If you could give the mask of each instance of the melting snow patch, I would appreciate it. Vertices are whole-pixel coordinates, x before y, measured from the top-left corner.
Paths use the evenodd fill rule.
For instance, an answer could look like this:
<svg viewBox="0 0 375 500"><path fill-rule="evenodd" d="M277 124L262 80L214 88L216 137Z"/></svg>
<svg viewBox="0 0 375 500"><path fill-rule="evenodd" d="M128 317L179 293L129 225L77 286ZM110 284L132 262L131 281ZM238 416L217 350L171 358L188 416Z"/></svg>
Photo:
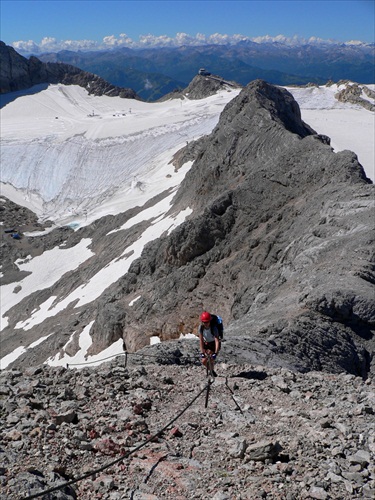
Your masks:
<svg viewBox="0 0 375 500"><path fill-rule="evenodd" d="M31 254L26 257L21 259L22 258L17 259L14 263L15 265L20 266L28 263L32 258Z"/></svg>
<svg viewBox="0 0 375 500"><path fill-rule="evenodd" d="M29 349L31 349L39 345L40 344L50 336L54 333L49 334L49 335L42 337L28 346L27 348L23 346L21 346L17 348L11 353L10 353L1 359L0 360L0 369L5 369L11 363L14 361Z"/></svg>
<svg viewBox="0 0 375 500"><path fill-rule="evenodd" d="M49 337L54 333L52 333L47 335L43 337L42 337L36 341L31 344L30 344L29 348L33 348L39 345L40 344Z"/></svg>
<svg viewBox="0 0 375 500"><path fill-rule="evenodd" d="M52 286L67 272L75 269L82 263L92 256L93 252L87 248L91 242L91 239L87 238L81 240L78 244L71 248L67 249L60 249L58 246L51 250L45 251L42 255L35 257L26 263L18 262L20 269L32 273L16 284L21 287L18 293L13 293L14 287L14 283L4 285L0 287L0 294L3 317L9 309L37 290L42 290ZM2 324L1 329L7 326Z"/></svg>
<svg viewBox="0 0 375 500"><path fill-rule="evenodd" d="M24 347L24 346L20 346L17 348L12 352L0 359L0 369L6 369L9 364L10 364L28 350Z"/></svg>
<svg viewBox="0 0 375 500"><path fill-rule="evenodd" d="M192 213L192 209L189 207L186 208L186 209L182 211L174 217L173 216L171 217L174 221L174 223L170 228L168 231L168 235L179 225L186 219L186 217Z"/></svg>
<svg viewBox="0 0 375 500"><path fill-rule="evenodd" d="M153 336L151 337L150 338L150 345L154 345L158 343L161 343L161 341L159 337L157 336Z"/></svg>
<svg viewBox="0 0 375 500"><path fill-rule="evenodd" d="M173 189L172 193L151 207L143 210L123 224L122 226L107 233L109 234L130 228L131 227L138 223L158 217L164 214L169 210L174 194L180 183L190 169L193 162L189 161L184 164L179 170L177 175L175 175L173 181L167 181L165 176L169 170L162 166L158 171L159 176L155 180L156 184L160 186L160 182L164 186L164 190ZM147 196L143 195L138 201L140 203L145 202L158 192L154 190L152 191L148 190ZM164 180L159 174L163 172Z"/></svg>
<svg viewBox="0 0 375 500"><path fill-rule="evenodd" d="M85 362L85 356L88 350L92 343L92 340L89 332L94 322L93 320L84 328L80 335L79 340L79 345L80 349L74 356L70 356L65 353L61 358L58 354L52 358L50 358L45 362L51 366L55 366L73 363L78 363ZM75 333L73 333L70 337L67 343L63 346L62 350L64 351L74 337Z"/></svg>
<svg viewBox="0 0 375 500"><path fill-rule="evenodd" d="M43 322L48 316L48 311L57 297L55 296L50 296L45 302L40 305L40 308L33 311L31 317L24 321L19 322L15 325L15 329L21 329L28 330L32 328L36 324Z"/></svg>
<svg viewBox="0 0 375 500"><path fill-rule="evenodd" d="M130 302L129 305L130 307L133 306L134 303L142 297L140 296L137 297Z"/></svg>
<svg viewBox="0 0 375 500"><path fill-rule="evenodd" d="M80 335L79 342L80 349L74 356L70 356L66 353L62 356L58 354L48 359L45 363L51 366L64 366L68 365L75 368L80 369L84 368L86 365L97 366L103 363L109 358L123 354L123 339L120 339L107 348L96 355L91 356L87 356L87 352L92 342L89 332L94 322L93 320L89 325L87 325ZM64 349L70 342L74 334L73 334L63 348Z"/></svg>
<svg viewBox="0 0 375 500"><path fill-rule="evenodd" d="M27 237L33 237L42 236L47 234L53 231L56 227L57 226L52 226L52 227L44 229L43 231L25 232L24 235Z"/></svg>
<svg viewBox="0 0 375 500"><path fill-rule="evenodd" d="M192 338L197 339L197 336L195 334L191 333L186 333L188 334L182 334L180 335L180 339L188 339Z"/></svg>
<svg viewBox="0 0 375 500"><path fill-rule="evenodd" d="M77 301L74 307L80 307L93 301L97 298L113 283L126 274L132 262L140 256L146 243L158 239L165 231L169 233L180 224L192 212L189 208L172 217L162 218L162 214L169 210L174 193L157 204L154 208L160 215L159 220L146 229L138 240L124 250L121 256L116 258L103 268L86 283L78 287L63 300L57 303L52 307L55 297L51 297L40 306L38 311L29 319L17 324L17 328L28 329L43 322L47 318L57 314L73 302ZM31 262L22 266L27 270L35 271L19 283L23 287L20 292L11 296L7 287L15 288L13 283L0 288L9 293L4 294L5 302L4 312L8 311L12 306L18 303L26 296L36 289L43 289L55 283L63 274L62 270L67 271L73 269L93 254L89 251L83 253L82 248L92 241L85 239L71 249L62 250L57 248L45 253L39 257L34 258ZM70 252L81 246L81 251L76 255L75 251L69 261ZM56 260L60 265L61 269L56 272ZM7 326L8 322L4 321L1 328ZM48 260L47 256L48 252L52 252ZM78 261L74 263L74 259L79 257ZM37 267L34 261L40 262ZM59 252L56 257L55 250ZM69 257L63 260L63 256Z"/></svg>

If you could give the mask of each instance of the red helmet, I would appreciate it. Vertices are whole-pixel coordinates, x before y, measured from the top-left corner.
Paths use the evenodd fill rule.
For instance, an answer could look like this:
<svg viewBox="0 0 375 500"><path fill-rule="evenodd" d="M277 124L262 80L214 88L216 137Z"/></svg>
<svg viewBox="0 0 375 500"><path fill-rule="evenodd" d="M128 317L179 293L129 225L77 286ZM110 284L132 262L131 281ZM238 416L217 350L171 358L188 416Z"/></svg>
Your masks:
<svg viewBox="0 0 375 500"><path fill-rule="evenodd" d="M209 313L205 311L201 314L200 319L203 322L207 322L211 321L212 318L211 317L210 313Z"/></svg>

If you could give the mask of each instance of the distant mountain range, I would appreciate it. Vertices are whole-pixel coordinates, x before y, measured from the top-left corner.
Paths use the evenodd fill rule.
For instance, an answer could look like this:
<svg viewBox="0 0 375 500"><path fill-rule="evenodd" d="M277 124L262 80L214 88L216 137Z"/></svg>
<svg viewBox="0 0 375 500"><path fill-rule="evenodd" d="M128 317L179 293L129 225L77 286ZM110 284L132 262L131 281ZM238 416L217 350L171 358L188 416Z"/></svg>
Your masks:
<svg viewBox="0 0 375 500"><path fill-rule="evenodd" d="M99 76L82 70L69 64L53 63L45 63L33 56L28 59L19 54L11 47L0 41L0 94L4 94L30 88L37 85L43 85L60 83L68 85L77 85L83 87L92 95L98 95L117 96L134 99L138 98L135 92L131 89L120 88L109 83ZM7 102L1 99L1 107Z"/></svg>
<svg viewBox="0 0 375 500"><path fill-rule="evenodd" d="M168 47L160 47L143 49L123 48L108 50L83 52L65 51L37 55L41 61L67 63L99 76L116 86L131 88L143 99L153 101L174 90L186 87L202 66L210 72L218 75L246 86L251 81L259 78L278 85L303 85L309 83L323 84L329 81L350 80L362 83L375 83L374 44L346 44L332 43L288 45L284 43L256 43L246 39L236 44Z"/></svg>

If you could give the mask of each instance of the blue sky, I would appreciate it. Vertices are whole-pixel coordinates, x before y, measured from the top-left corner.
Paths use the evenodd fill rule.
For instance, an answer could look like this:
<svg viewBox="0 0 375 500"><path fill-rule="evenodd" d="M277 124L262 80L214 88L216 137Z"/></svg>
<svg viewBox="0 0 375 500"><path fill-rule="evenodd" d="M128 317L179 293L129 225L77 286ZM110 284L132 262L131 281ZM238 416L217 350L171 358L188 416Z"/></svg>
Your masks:
<svg viewBox="0 0 375 500"><path fill-rule="evenodd" d="M42 1L26 0L0 0L1 40L10 45L18 41L32 41L38 45L46 37L55 39L55 43L65 40L90 40L100 43L104 37L113 36L116 40L121 34L125 34L134 41L138 41L140 36L149 34L159 37L163 35L174 38L177 33L186 33L194 37L199 33L206 35L217 33L229 35L239 34L252 38L268 35L274 37L281 34L287 37L299 36L307 39L311 37L341 41L360 40L366 42L374 42L374 2L370 0L333 0L302 1L262 0L224 1L208 0L132 1L123 0L113 1L46 0Z"/></svg>

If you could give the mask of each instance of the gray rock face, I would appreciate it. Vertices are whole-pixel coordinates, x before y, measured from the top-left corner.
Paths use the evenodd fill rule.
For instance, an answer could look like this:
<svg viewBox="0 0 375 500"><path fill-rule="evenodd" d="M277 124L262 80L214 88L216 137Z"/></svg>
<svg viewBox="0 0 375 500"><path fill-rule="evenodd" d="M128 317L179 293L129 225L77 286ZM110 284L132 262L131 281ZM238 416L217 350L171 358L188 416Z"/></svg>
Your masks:
<svg viewBox="0 0 375 500"><path fill-rule="evenodd" d="M189 218L169 235L147 244L141 257L133 262L128 272L112 285L95 301L81 308L74 308L74 304L24 333L20 329L16 343L13 335L16 323L25 319L24 308L32 310L52 295L65 297L72 290L88 280L99 270L122 253L124 242L135 242L148 223L104 237L135 214L128 213L96 221L93 225L66 236L65 248L75 245L81 238L90 237L95 256L83 265L75 275L68 273L50 289L29 297L9 314L9 327L4 330L3 345L8 353L24 342L28 345L51 332L58 332L37 348L19 357L14 366L27 366L44 362L50 356L56 354L74 332L77 336L90 321L96 320L90 332L93 342L90 353L96 353L122 337L130 352L149 344L150 336L157 335L163 340L176 339L183 333L196 331L200 312L205 309L220 313L226 327L226 336L241 363L257 363L299 371L320 370L332 372L347 372L365 377L373 375L374 331L374 187L367 178L354 153L347 151L335 154L329 144L329 138L319 135L302 121L298 105L289 92L258 80L251 83L226 106L212 134L188 145L175 156L176 169L190 159L195 161L175 197L170 213L176 214L189 206L193 211ZM44 237L44 246L62 240L54 232ZM72 352L79 347L76 337L71 343Z"/></svg>
<svg viewBox="0 0 375 500"><path fill-rule="evenodd" d="M133 263L128 274L99 301L94 334L99 336L108 319L105 315L109 302L112 310L123 311L123 334L128 348L137 349L148 342L147 338L153 334L167 339L196 329L198 314L203 309L218 311L224 316L228 336L244 337L248 349L260 353L273 352L272 360L302 370L321 369L366 375L369 371L374 345L374 284L373 237L374 189L354 154L348 151L335 154L327 142L301 121L298 105L289 93L259 80L248 85L225 109L213 133L197 145L188 146L178 159L179 165L195 154L196 159L175 198L172 212L188 207L194 208L193 216L169 236L147 246L141 259ZM141 295L142 297L129 309L123 297Z"/></svg>
<svg viewBox="0 0 375 500"><path fill-rule="evenodd" d="M13 263L19 259L25 259L31 256L40 255L46 248L40 239L30 239L24 236L24 233L31 231L42 231L48 224L48 222L43 226L38 220L37 216L27 208L20 206L8 199L0 197L0 212L1 234L0 252L1 270L0 284L3 285L21 280L26 275ZM18 234L17 238L13 237Z"/></svg>
<svg viewBox="0 0 375 500"><path fill-rule="evenodd" d="M75 84L85 88L90 94L97 95L119 96L125 98L137 98L136 93L131 89L120 88L110 84L103 79L91 73L85 72L71 65L55 63L44 63L35 57L25 58L19 54L12 48L0 41L0 94L26 89L38 84L49 83L59 83L69 85Z"/></svg>
<svg viewBox="0 0 375 500"><path fill-rule="evenodd" d="M69 500L90 498L117 499L133 498L174 499L243 499L277 498L354 499L373 498L375 490L375 446L374 435L375 387L372 381L344 374L334 375L320 372L296 373L284 369L239 363L230 351L230 340L223 347L215 368L218 374L207 395L207 379L197 356L197 340L161 343L128 356L126 368L123 356L95 368L85 367L81 370L42 366L31 369L2 371L0 375L0 388L6 388L6 396L0 399L1 425L0 476L2 498L17 500L61 486L50 497ZM180 365L173 362L177 353Z"/></svg>

